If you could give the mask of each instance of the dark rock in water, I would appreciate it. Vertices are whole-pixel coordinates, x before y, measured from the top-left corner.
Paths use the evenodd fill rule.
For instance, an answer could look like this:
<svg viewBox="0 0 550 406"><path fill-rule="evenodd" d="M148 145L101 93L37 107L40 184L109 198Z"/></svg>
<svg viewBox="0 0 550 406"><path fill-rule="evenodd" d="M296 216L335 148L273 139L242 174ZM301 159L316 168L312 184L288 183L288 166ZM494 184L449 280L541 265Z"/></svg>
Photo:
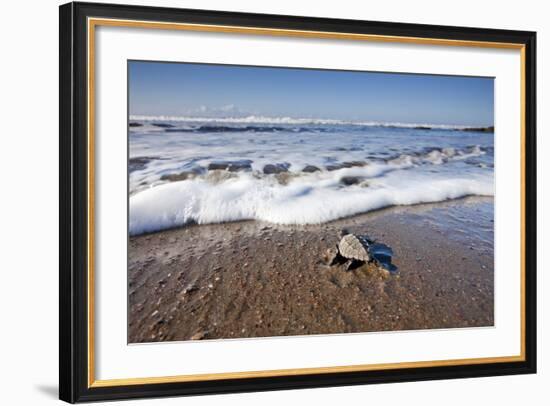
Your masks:
<svg viewBox="0 0 550 406"><path fill-rule="evenodd" d="M135 122L130 122L129 125L129 127L142 127L143 125L143 124Z"/></svg>
<svg viewBox="0 0 550 406"><path fill-rule="evenodd" d="M494 131L494 126L490 126L488 127L478 127L466 128L460 129L463 131L482 132L493 133Z"/></svg>
<svg viewBox="0 0 550 406"><path fill-rule="evenodd" d="M432 128L428 126L415 126L414 129L425 130L431 130Z"/></svg>
<svg viewBox="0 0 550 406"><path fill-rule="evenodd" d="M128 164L128 168L130 173L134 171L140 170L145 168L146 165L151 161L155 159L159 159L156 157L150 157L144 156L142 157L134 157L129 159Z"/></svg>
<svg viewBox="0 0 550 406"><path fill-rule="evenodd" d="M357 184L359 184L363 179L362 177L354 176L345 176L340 179L340 183L345 184L343 185L349 186Z"/></svg>
<svg viewBox="0 0 550 406"><path fill-rule="evenodd" d="M226 169L230 171L230 172L234 172L250 170L252 169L251 165L253 161L247 160L242 160L244 161L239 161L231 162L228 168Z"/></svg>
<svg viewBox="0 0 550 406"><path fill-rule="evenodd" d="M164 123L152 123L153 126L161 128L173 128L174 126L175 125Z"/></svg>
<svg viewBox="0 0 550 406"><path fill-rule="evenodd" d="M348 161L343 163L344 167L348 168L351 167L360 167L367 166L368 164L367 162L363 161Z"/></svg>
<svg viewBox="0 0 550 406"><path fill-rule="evenodd" d="M368 163L363 161L346 161L348 162L339 163L328 165L325 168L329 171L333 171L345 168L360 167L362 167L368 165Z"/></svg>
<svg viewBox="0 0 550 406"><path fill-rule="evenodd" d="M232 132L243 131L243 128L241 127L220 126L216 125L203 125L198 128L199 133L200 132Z"/></svg>
<svg viewBox="0 0 550 406"><path fill-rule="evenodd" d="M213 162L208 165L208 170L226 170L232 172L245 171L253 169L251 168L252 160L240 160L238 161L225 161Z"/></svg>
<svg viewBox="0 0 550 406"><path fill-rule="evenodd" d="M287 172L290 165L287 163L280 163L276 164L268 164L264 166L263 171L264 174L278 174L283 172Z"/></svg>
<svg viewBox="0 0 550 406"><path fill-rule="evenodd" d="M213 162L208 165L208 170L225 170L228 168L229 164L230 163L224 162Z"/></svg>
<svg viewBox="0 0 550 406"><path fill-rule="evenodd" d="M283 131L287 130L283 127L271 126L237 126L215 125L202 125L193 131L200 132L216 133L231 132L231 133L238 132L272 132Z"/></svg>
<svg viewBox="0 0 550 406"><path fill-rule="evenodd" d="M191 179L202 173L203 173L204 169L201 167L196 167L190 170L179 172L181 173L163 174L159 180L175 182L176 181L180 181L184 180Z"/></svg>
<svg viewBox="0 0 550 406"><path fill-rule="evenodd" d="M319 170L321 169L316 166L310 165L306 165L302 170L302 172L308 173L312 173L314 172L321 171Z"/></svg>
<svg viewBox="0 0 550 406"><path fill-rule="evenodd" d="M160 180L173 182L185 180L195 177L196 175L194 172L190 171L187 171L176 174L166 174L161 176Z"/></svg>

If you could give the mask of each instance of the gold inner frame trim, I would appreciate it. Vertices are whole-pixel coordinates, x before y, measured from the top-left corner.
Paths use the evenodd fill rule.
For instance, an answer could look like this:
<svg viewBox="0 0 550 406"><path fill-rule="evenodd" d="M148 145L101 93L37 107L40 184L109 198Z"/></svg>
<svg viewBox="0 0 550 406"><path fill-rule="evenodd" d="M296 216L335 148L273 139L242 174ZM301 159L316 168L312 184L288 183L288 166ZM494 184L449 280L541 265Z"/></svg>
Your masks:
<svg viewBox="0 0 550 406"><path fill-rule="evenodd" d="M88 296L87 304L88 324L88 388L134 385L206 381L226 379L258 378L386 370L404 368L418 368L514 362L521 362L526 360L525 335L525 147L525 111L526 107L525 88L525 45L517 43L493 42L365 34L266 28L234 26L161 22L100 18L89 18L87 30L88 58L87 64L88 96L88 266L87 274ZM153 377L95 380L95 319L94 313L95 293L94 263L95 219L94 215L95 177L95 30L96 26L102 26L191 31L306 38L347 40L441 46L452 46L520 50L520 66L521 99L520 103L521 171L521 234L520 305L520 333L521 347L519 355L510 356L390 363L287 369L257 371L227 372Z"/></svg>

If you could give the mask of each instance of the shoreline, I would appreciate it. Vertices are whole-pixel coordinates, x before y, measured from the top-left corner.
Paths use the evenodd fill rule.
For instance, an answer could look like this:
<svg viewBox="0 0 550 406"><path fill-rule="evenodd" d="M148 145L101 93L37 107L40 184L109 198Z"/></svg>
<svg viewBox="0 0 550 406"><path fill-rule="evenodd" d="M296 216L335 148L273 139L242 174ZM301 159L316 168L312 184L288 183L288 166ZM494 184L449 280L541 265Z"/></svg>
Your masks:
<svg viewBox="0 0 550 406"><path fill-rule="evenodd" d="M128 343L135 343L184 340L281 336L294 335L492 326L494 285L493 258L493 197L469 197L445 202L407 206L395 206L318 225L275 225L252 220L217 224L193 225L129 237L128 265ZM348 271L342 266L327 266L322 255L339 241L338 233L343 227L357 234L366 234L393 249L397 273L388 274L368 266Z"/></svg>
<svg viewBox="0 0 550 406"><path fill-rule="evenodd" d="M275 229L301 228L314 227L321 227L324 225L330 226L334 223L342 223L350 219L357 217L376 215L380 212L391 211L395 210L397 212L402 210L409 211L409 209L413 211L416 207L422 208L430 206L434 206L458 203L462 201L489 200L494 200L493 196L467 195L456 198L426 203L417 203L405 205L394 205L386 206L364 212L343 217L321 223L301 224L278 224L254 219L246 220L225 221L214 223L198 223L194 221L181 225L161 229L154 231L149 231L138 234L129 234L129 239L152 235L190 227L201 226L212 226L236 223L245 223L254 222L266 225Z"/></svg>

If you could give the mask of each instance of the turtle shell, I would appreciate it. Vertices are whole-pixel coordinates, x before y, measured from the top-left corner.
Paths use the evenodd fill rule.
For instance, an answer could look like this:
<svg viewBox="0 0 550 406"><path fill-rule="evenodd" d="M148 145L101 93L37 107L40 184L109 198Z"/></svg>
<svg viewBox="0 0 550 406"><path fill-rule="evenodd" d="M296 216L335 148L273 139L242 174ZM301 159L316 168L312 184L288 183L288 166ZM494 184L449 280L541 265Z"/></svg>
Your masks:
<svg viewBox="0 0 550 406"><path fill-rule="evenodd" d="M370 241L365 237L352 234L348 234L343 236L338 246L339 251L342 256L349 259L354 259L366 262L370 260L370 256L368 250L369 245Z"/></svg>

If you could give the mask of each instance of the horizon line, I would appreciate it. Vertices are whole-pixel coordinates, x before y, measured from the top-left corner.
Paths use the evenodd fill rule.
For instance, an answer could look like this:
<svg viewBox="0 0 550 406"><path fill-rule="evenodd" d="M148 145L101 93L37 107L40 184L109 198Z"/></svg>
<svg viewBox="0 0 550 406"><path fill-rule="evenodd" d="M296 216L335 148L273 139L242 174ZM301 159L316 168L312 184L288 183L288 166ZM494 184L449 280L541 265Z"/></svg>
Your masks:
<svg viewBox="0 0 550 406"><path fill-rule="evenodd" d="M184 115L180 116L176 115L155 115L129 114L129 120L146 121L169 121L192 122L213 122L243 124L262 124L298 124L337 125L346 125L369 126L409 128L424 127L428 127L436 129L459 129L482 128L490 128L494 127L494 123L486 125L451 124L451 123L442 124L419 122L400 122L365 120L349 120L329 118L307 117L273 116L256 115L252 114L244 116L202 116Z"/></svg>

